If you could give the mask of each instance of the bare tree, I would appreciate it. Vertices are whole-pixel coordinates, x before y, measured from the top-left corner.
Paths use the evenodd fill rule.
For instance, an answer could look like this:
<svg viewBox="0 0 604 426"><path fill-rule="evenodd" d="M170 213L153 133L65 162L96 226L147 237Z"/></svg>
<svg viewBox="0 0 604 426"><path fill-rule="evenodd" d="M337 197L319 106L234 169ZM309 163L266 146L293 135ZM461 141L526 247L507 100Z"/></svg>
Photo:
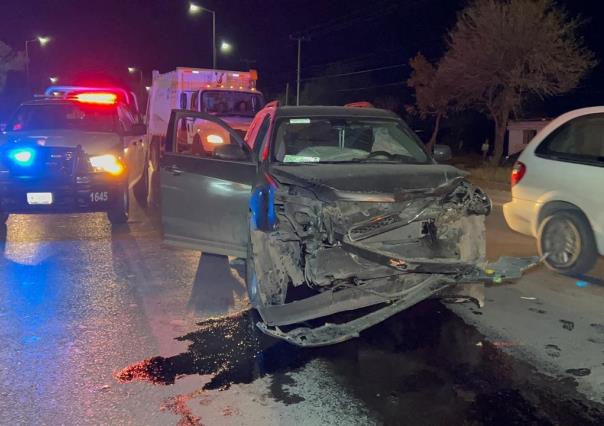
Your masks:
<svg viewBox="0 0 604 426"><path fill-rule="evenodd" d="M415 90L415 106L408 108L409 112L418 114L423 119L430 117L434 117L434 128L430 139L426 147L431 151L436 143L442 119L446 117L448 112L452 107L453 100L451 88L441 72L420 53L409 61L412 71L411 76L407 81L407 85Z"/></svg>
<svg viewBox="0 0 604 426"><path fill-rule="evenodd" d="M571 18L551 0L476 0L460 13L456 26L449 34L447 51L438 68L454 86L456 98L469 106L478 106L492 117L495 125L495 147L493 161L498 164L503 153L505 133L511 112L518 110L527 96L534 95L542 97L561 94L576 88L580 81L596 64L593 53L584 47L576 32L581 22L576 18Z"/></svg>
<svg viewBox="0 0 604 426"><path fill-rule="evenodd" d="M24 69L25 63L25 57L23 52L19 52L15 51L9 46L0 40L0 93L4 88L6 81L7 75L9 71L16 71Z"/></svg>

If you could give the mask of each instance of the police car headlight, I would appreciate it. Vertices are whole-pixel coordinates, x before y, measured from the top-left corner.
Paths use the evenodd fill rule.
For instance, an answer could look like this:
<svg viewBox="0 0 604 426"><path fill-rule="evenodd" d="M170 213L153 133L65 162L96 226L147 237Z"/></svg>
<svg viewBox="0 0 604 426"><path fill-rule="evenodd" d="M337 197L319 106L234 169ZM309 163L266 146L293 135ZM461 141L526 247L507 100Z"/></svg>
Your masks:
<svg viewBox="0 0 604 426"><path fill-rule="evenodd" d="M213 134L209 134L206 139L208 143L215 144L223 144L224 142L223 138L219 135Z"/></svg>
<svg viewBox="0 0 604 426"><path fill-rule="evenodd" d="M122 174L124 170L124 166L116 156L109 154L105 155L89 157L90 165L97 171L107 172L115 176Z"/></svg>

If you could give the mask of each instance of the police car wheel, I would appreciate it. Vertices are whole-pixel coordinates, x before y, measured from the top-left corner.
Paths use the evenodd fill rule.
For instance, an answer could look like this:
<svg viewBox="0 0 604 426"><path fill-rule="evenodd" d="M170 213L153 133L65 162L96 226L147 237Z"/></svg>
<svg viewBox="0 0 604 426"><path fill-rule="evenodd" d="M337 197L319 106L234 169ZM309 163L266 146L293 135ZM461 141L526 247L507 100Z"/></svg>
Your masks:
<svg viewBox="0 0 604 426"><path fill-rule="evenodd" d="M129 208L129 201L128 188L123 188L121 200L117 201L116 203L107 213L109 221L113 224L122 224L128 222Z"/></svg>

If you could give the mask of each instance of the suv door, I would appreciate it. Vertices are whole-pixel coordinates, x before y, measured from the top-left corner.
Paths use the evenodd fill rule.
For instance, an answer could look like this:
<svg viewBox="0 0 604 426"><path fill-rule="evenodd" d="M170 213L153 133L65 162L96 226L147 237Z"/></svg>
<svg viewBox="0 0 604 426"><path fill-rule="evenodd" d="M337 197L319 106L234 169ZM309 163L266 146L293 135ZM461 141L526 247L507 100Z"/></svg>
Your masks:
<svg viewBox="0 0 604 426"><path fill-rule="evenodd" d="M257 165L253 154L238 134L223 121L207 113L173 109L168 128L165 152L160 161L162 219L165 241L170 244L217 254L241 257L246 257L249 230L248 217L249 201L252 185L256 179ZM192 141L187 135L187 128L197 128L197 137Z"/></svg>

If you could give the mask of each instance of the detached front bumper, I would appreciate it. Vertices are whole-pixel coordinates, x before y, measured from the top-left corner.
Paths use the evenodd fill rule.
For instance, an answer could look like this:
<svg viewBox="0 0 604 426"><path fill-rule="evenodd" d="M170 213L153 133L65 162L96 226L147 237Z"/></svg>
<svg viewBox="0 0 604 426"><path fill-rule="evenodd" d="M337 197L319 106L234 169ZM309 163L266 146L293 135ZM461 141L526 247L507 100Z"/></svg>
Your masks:
<svg viewBox="0 0 604 426"><path fill-rule="evenodd" d="M444 293L453 286L466 285L479 285L483 283L500 283L520 278L523 272L539 263L540 259L536 257L517 258L511 257L503 257L496 262L478 267L468 268L465 275L417 273L412 274L415 284L409 287L405 285L404 275L373 280L361 285L329 290L308 298L281 305L262 306L258 310L264 322L256 323L264 333L302 347L315 347L336 344L357 337L359 333L416 304L430 297ZM370 307L380 304L386 304L382 308L348 322L338 324L328 323L316 328L300 327L287 332L279 327L305 322L309 320L328 316L336 313Z"/></svg>
<svg viewBox="0 0 604 426"><path fill-rule="evenodd" d="M123 193L127 185L126 180L122 177L117 178L109 175L100 173L65 179L49 179L13 178L8 177L0 178L0 211L5 213L26 214L43 214L89 212L102 212L110 210L114 205L123 201ZM27 197L27 193L52 193L52 204L29 204Z"/></svg>

